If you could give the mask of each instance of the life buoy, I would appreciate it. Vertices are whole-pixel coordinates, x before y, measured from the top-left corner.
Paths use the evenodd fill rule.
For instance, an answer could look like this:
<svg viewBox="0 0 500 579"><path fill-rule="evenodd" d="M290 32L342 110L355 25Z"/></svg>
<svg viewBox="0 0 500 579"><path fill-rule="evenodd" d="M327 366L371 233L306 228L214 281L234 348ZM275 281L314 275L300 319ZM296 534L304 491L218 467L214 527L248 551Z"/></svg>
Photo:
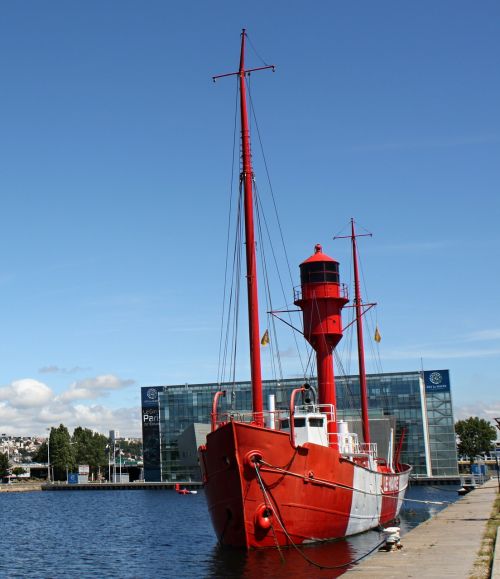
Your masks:
<svg viewBox="0 0 500 579"><path fill-rule="evenodd" d="M256 526L263 530L268 530L271 526L271 521L273 514L272 509L268 506L264 504L260 504L257 508L255 512L254 519L255 526Z"/></svg>

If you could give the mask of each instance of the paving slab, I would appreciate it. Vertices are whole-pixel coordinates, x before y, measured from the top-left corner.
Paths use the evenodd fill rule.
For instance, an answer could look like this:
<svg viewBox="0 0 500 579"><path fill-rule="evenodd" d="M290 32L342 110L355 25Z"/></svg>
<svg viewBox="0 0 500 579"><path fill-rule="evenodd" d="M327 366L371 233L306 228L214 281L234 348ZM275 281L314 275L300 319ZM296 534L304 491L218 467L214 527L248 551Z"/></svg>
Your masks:
<svg viewBox="0 0 500 579"><path fill-rule="evenodd" d="M401 550L389 552L378 552L347 572L346 576L364 576L372 579L433 578L443 578L452 577L456 579L467 578L471 575L476 557L480 548L486 524L489 519L498 490L497 480L490 480L482 486L471 492L403 536L401 540L403 546Z"/></svg>

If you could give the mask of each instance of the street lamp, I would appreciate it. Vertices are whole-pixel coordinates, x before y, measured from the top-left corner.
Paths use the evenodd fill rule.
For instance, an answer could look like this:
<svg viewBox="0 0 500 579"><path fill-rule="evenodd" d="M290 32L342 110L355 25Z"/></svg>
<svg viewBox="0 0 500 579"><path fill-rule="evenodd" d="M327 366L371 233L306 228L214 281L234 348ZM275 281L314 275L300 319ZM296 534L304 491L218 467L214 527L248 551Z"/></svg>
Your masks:
<svg viewBox="0 0 500 579"><path fill-rule="evenodd" d="M48 428L46 429L49 433L47 441L47 445L48 461L47 459L48 465L48 471L47 480L50 484L51 480L50 465L50 438L51 428Z"/></svg>
<svg viewBox="0 0 500 579"><path fill-rule="evenodd" d="M495 452L496 469L497 473L497 478L499 491L500 493L500 467L498 457L498 446L495 444L494 448ZM494 418L494 419L496 423L496 427L500 430L500 418Z"/></svg>
<svg viewBox="0 0 500 579"><path fill-rule="evenodd" d="M11 480L12 472L9 468L10 462L10 445L8 440L7 445L7 464L8 480L8 484L11 484Z"/></svg>

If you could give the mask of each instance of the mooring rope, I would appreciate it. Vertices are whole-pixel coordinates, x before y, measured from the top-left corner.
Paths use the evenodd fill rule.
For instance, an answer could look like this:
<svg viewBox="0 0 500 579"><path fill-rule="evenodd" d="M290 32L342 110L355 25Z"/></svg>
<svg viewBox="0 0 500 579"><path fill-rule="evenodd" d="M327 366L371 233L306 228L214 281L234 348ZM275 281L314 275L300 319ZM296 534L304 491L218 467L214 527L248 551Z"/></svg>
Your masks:
<svg viewBox="0 0 500 579"><path fill-rule="evenodd" d="M402 489L398 489L398 496L394 496L383 492L374 492L368 491L351 486L336 482L332 482L321 479L309 477L305 475L299 474L270 464L261 459L259 462L266 467L280 473L306 480L311 483L333 488L341 488L367 495L374 496L380 496L395 500L402 500L400 501L438 505L442 505L453 504L449 501L434 501L414 499L404 498L399 497L399 492L406 491L408 485Z"/></svg>
<svg viewBox="0 0 500 579"><path fill-rule="evenodd" d="M332 570L341 569L355 564L365 558L372 553L386 542L385 539L378 543L366 553L355 559L339 565L330 566L318 563L305 554L292 539L268 496L265 486L260 474L258 463L255 463L255 468L260 487L264 498L265 504L270 506L287 539L294 548L305 561L319 569ZM282 556L281 550L280 555Z"/></svg>

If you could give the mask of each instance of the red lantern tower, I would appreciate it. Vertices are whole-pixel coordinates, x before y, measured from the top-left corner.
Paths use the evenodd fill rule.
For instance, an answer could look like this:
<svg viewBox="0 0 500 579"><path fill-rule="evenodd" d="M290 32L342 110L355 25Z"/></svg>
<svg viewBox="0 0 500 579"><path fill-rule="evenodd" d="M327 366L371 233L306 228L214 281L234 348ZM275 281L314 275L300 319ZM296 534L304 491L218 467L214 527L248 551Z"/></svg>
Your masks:
<svg viewBox="0 0 500 579"><path fill-rule="evenodd" d="M317 356L318 390L319 404L336 406L336 399L333 360L333 348L338 344L342 337L342 327L341 310L348 301L345 289L339 282L339 263L322 252L322 245L316 244L315 253L300 265L301 281L301 295L294 303L303 310L303 317L304 335L315 351ZM328 423L328 430L330 434L336 434L337 430L335 417L329 412ZM335 435L330 440L330 447L336 443Z"/></svg>

